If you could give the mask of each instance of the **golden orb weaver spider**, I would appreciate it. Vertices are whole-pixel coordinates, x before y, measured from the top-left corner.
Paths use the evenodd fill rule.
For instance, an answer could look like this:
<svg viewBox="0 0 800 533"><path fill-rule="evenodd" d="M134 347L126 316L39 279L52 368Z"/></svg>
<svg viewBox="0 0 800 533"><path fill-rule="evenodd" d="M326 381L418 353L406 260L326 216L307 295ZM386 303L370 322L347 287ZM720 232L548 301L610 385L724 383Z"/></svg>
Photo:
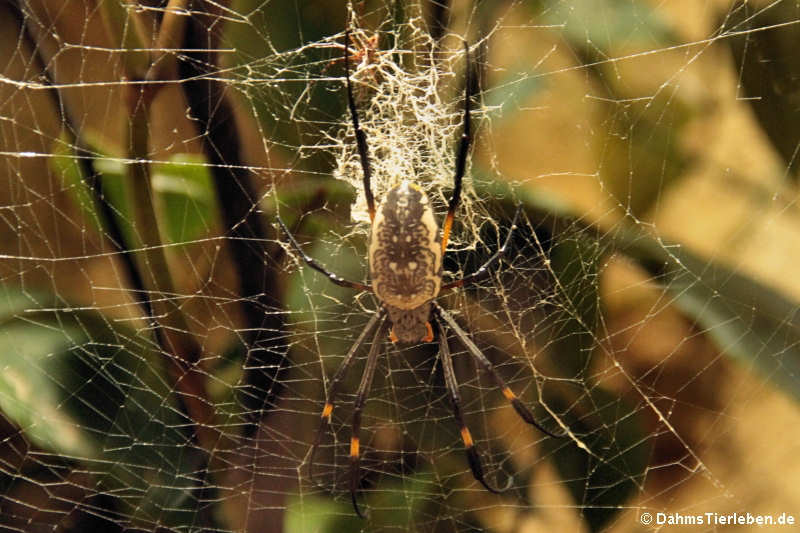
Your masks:
<svg viewBox="0 0 800 533"><path fill-rule="evenodd" d="M500 260L507 250L520 213L519 206L503 245L475 272L456 281L442 283L443 268L442 261L458 205L471 137L470 124L470 101L473 97L468 44L464 42L466 64L463 129L457 154L454 188L443 226L441 241L429 199L422 189L405 180L391 188L376 209L371 189L371 173L366 136L360 127L350 78L349 29L345 35L344 58L348 109L353 126L363 175L363 183L371 224L369 259L371 285L347 280L329 271L305 253L279 216L278 221L294 250L309 267L323 274L336 285L374 293L381 305L357 338L332 378L310 456L310 475L313 479L314 458L326 422L330 422L339 387L357 352L373 328L375 333L356 395L352 417L352 433L350 445L350 493L354 509L360 517L364 517L357 503L357 491L360 478L360 452L359 439L361 415L377 364L379 349L390 325L390 341L405 344L434 341L434 334L430 319L434 318L439 334L440 355L446 386L473 476L491 493L502 493L510 487L512 478L503 489L494 487L486 481L481 461L470 432L464 420L459 392L443 322L452 330L468 352L491 378L522 419L545 434L555 438L564 437L546 429L536 421L532 413L507 385L491 363L448 312L434 301L441 291L464 286L487 277L492 266Z"/></svg>

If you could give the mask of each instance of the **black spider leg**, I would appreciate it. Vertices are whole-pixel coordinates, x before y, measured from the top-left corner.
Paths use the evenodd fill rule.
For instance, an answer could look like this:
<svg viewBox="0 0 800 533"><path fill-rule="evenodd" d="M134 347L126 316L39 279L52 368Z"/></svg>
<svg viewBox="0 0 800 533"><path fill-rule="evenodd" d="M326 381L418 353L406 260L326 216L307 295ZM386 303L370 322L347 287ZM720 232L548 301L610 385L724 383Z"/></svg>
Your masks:
<svg viewBox="0 0 800 533"><path fill-rule="evenodd" d="M331 272L305 253L280 217L278 215L277 220L289 239L291 245L294 250L303 260L309 267L325 275L331 281L337 285L363 291L370 291L373 289L369 286L358 282L347 280Z"/></svg>
<svg viewBox="0 0 800 533"><path fill-rule="evenodd" d="M448 242L453 223L456 210L459 204L462 186L462 182L465 171L468 152L471 141L471 121L470 117L472 93L473 85L471 77L471 72L472 66L470 63L469 48L468 44L464 41L464 48L466 61L463 129L457 154L453 194L449 203L448 209L443 226L442 241L442 252L444 253Z"/></svg>
<svg viewBox="0 0 800 533"><path fill-rule="evenodd" d="M348 27L345 34L344 60L346 76L346 85L348 106L354 130L361 164L363 173L363 185L369 214L372 222L375 216L374 198L371 189L371 171L368 153L368 147L365 133L361 130L354 98L352 90L352 85L350 77L349 60L349 48L350 32Z"/></svg>
<svg viewBox="0 0 800 533"><path fill-rule="evenodd" d="M375 326L379 322L384 323L386 312L382 307L378 312L374 314L352 346L332 378L326 397L325 405L322 412L320 422L313 445L311 449L309 461L309 477L313 482L314 476L314 460L316 452L322 436L324 427L326 422L330 422L335 400L341 383L353 361L356 353L367 337L369 333Z"/></svg>
<svg viewBox="0 0 800 533"><path fill-rule="evenodd" d="M480 365L484 372L488 373L506 398L511 404L519 416L527 423L535 427L543 433L551 437L558 438L565 436L566 432L562 432L559 434L554 433L546 429L539 423L535 419L533 414L523 402L513 393L491 363L468 336L451 315L435 302L432 303L435 313L444 320L455 333L459 340Z"/></svg>
<svg viewBox="0 0 800 533"><path fill-rule="evenodd" d="M350 447L350 490L353 507L360 518L364 518L357 502L357 491L360 480L360 442L359 437L360 431L362 410L372 383L379 353L379 348L387 334L387 324L384 320L377 329L367 359L366 365L357 391L352 418L352 433Z"/></svg>
<svg viewBox="0 0 800 533"><path fill-rule="evenodd" d="M521 210L521 206L517 206L514 218L508 234L502 246L480 267L473 273L458 280L443 284L441 290L456 288L471 284L486 278L490 273L489 269L503 257L506 253L517 224Z"/></svg>
<svg viewBox="0 0 800 533"><path fill-rule="evenodd" d="M459 425L461 437L464 444L469 464L474 478L478 481L489 491L496 494L502 493L509 489L513 480L509 476L508 483L502 489L493 487L485 480L483 468L478 451L475 447L471 434L463 418L462 403L454 370L445 329L440 320L436 320L439 332L440 356L446 385L452 406L454 417Z"/></svg>

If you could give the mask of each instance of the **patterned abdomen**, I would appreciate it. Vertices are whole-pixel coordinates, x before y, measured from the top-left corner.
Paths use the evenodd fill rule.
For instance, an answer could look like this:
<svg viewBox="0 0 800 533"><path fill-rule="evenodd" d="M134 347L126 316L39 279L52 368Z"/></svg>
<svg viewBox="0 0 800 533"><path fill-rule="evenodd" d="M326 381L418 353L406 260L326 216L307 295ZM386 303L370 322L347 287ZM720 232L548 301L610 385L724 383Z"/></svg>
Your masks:
<svg viewBox="0 0 800 533"><path fill-rule="evenodd" d="M387 305L400 309L416 309L438 295L441 286L442 266L442 256L439 232L428 197L421 189L404 180L388 192L377 210L372 228L369 252L370 275L375 295Z"/></svg>

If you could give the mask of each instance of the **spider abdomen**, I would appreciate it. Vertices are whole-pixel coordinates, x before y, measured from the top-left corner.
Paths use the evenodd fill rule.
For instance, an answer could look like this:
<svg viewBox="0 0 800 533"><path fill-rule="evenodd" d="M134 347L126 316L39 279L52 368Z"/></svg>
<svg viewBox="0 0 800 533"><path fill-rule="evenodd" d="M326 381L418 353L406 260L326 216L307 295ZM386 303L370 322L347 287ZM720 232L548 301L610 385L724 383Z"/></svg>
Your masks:
<svg viewBox="0 0 800 533"><path fill-rule="evenodd" d="M402 310L413 310L422 306L437 296L441 287L442 271L442 254L438 228L429 199L423 190L407 181L403 181L388 191L384 199L378 207L372 226L369 253L371 283L376 296L386 305Z"/></svg>

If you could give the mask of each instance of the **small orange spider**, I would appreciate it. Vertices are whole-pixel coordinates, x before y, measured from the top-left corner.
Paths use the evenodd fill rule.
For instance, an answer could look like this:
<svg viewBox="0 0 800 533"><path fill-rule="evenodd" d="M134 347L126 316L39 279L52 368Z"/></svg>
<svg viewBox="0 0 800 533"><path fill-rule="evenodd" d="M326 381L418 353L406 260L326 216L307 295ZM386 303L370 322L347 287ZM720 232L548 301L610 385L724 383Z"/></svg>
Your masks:
<svg viewBox="0 0 800 533"><path fill-rule="evenodd" d="M348 41L348 46L338 43L332 43L328 46L343 50L351 46L356 49L350 56L350 61L357 66L355 70L357 71L361 68L367 68L378 64L379 56L382 52L378 50L379 40L379 35L377 32L367 38L364 32L360 31L358 33L346 35L345 39ZM344 61L344 57L340 56L329 61L322 71L324 73L335 64ZM373 77L377 81L377 73L373 73Z"/></svg>

